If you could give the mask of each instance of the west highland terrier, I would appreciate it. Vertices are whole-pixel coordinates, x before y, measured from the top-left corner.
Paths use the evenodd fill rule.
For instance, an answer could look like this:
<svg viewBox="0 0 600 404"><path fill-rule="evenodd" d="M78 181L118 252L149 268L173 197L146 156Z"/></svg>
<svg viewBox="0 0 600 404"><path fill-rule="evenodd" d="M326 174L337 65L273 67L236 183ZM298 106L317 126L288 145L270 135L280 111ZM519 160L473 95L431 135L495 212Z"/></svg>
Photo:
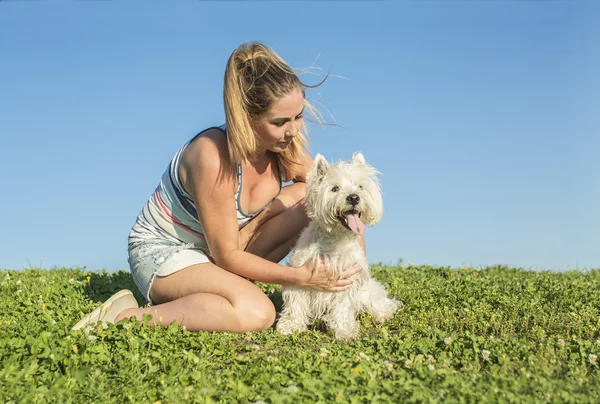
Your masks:
<svg viewBox="0 0 600 404"><path fill-rule="evenodd" d="M321 257L328 265L330 271L341 272L356 262L363 268L355 277L353 285L347 290L340 292L326 292L298 286L282 286L282 294L284 306L276 327L281 334L289 334L295 331L302 332L316 319L322 319L337 339L353 339L358 335L359 325L356 316L363 312L369 312L377 323L382 323L391 318L395 312L403 307L402 303L389 297L385 288L371 276L367 260L356 238L364 233L367 225L372 226L381 220L383 213L383 203L376 169L366 163L362 153L355 153L351 161L343 161L331 165L318 153L307 176L305 200L310 223L302 233L290 256L290 266L299 267L311 260L316 264Z"/></svg>

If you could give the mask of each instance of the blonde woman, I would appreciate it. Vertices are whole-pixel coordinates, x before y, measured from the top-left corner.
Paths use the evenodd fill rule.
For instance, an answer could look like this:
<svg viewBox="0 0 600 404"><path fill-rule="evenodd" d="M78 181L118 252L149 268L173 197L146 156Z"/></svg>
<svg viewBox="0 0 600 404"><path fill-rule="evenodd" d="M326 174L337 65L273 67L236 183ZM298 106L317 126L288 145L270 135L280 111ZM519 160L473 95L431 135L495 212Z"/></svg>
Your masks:
<svg viewBox="0 0 600 404"><path fill-rule="evenodd" d="M164 326L176 322L191 330L243 332L264 330L272 327L276 314L273 303L252 281L276 284L293 284L333 292L342 291L351 286L351 277L360 270L357 266L349 268L339 277L331 274L325 268L315 271L311 265L294 268L278 264L290 251L308 221L303 203L306 175L313 161L306 150L307 140L303 117L306 111L314 115L313 107L305 100L305 85L281 57L266 45L257 42L239 45L227 62L224 80L225 125L206 129L187 142L172 159L158 186L141 211L130 233L128 254L131 272L136 284L149 303L149 307L139 308L131 292L122 290L76 324L74 330L98 321L115 322L132 316L140 320L144 314L152 315L151 326ZM294 182L283 188L283 182Z"/></svg>

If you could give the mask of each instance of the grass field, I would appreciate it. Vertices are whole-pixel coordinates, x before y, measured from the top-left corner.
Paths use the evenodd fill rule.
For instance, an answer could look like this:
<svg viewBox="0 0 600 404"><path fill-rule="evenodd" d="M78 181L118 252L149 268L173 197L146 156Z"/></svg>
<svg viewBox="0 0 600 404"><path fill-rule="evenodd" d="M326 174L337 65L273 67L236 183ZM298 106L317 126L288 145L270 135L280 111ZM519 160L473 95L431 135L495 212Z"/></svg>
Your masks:
<svg viewBox="0 0 600 404"><path fill-rule="evenodd" d="M338 342L318 324L304 335L282 336L274 330L247 334L190 332L177 325L154 329L132 319L86 335L81 331L70 331L71 325L121 287L137 291L129 273L120 271L113 274L75 269L0 271L0 402L122 403L235 402L295 403L304 402L445 402L449 403L510 402L600 403L600 270L561 273L534 272L502 267L487 268L483 270L373 265L373 273L406 307L385 325L375 325L367 314L361 317L361 338L352 342ZM282 301L278 286L261 284L279 309Z"/></svg>

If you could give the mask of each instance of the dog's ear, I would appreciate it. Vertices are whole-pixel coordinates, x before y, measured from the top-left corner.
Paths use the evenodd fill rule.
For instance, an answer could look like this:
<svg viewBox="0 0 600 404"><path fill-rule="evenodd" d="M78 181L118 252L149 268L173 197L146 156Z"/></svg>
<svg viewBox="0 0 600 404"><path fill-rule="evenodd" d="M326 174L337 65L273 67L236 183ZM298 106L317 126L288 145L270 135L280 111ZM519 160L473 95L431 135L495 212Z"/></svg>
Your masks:
<svg viewBox="0 0 600 404"><path fill-rule="evenodd" d="M316 177L319 178L326 174L329 168L329 164L326 159L322 155L318 153L315 157L314 161L313 162L313 170Z"/></svg>
<svg viewBox="0 0 600 404"><path fill-rule="evenodd" d="M362 153L361 152L357 152L353 154L352 161L355 164L365 164L365 159Z"/></svg>

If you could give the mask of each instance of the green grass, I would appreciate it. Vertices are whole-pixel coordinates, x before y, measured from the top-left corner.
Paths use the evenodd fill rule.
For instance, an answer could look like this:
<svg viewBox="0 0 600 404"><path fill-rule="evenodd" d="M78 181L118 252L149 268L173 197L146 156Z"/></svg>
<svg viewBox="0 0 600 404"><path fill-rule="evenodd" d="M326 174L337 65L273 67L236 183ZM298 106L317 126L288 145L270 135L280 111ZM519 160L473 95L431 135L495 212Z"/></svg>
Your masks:
<svg viewBox="0 0 600 404"><path fill-rule="evenodd" d="M406 307L388 323L376 326L368 315L361 316L361 337L355 342L338 342L318 324L306 334L285 337L272 330L247 334L190 332L177 325L155 329L131 319L86 337L82 331L70 331L71 325L121 287L137 291L129 273L121 271L113 274L72 269L0 271L0 402L93 402L97 403L148 402L264 402L268 403L327 402L548 402L599 403L600 395L600 270L560 273L528 271L499 267L481 270L422 267L392 267L375 265L372 272ZM281 298L278 286L260 285L280 308Z"/></svg>

